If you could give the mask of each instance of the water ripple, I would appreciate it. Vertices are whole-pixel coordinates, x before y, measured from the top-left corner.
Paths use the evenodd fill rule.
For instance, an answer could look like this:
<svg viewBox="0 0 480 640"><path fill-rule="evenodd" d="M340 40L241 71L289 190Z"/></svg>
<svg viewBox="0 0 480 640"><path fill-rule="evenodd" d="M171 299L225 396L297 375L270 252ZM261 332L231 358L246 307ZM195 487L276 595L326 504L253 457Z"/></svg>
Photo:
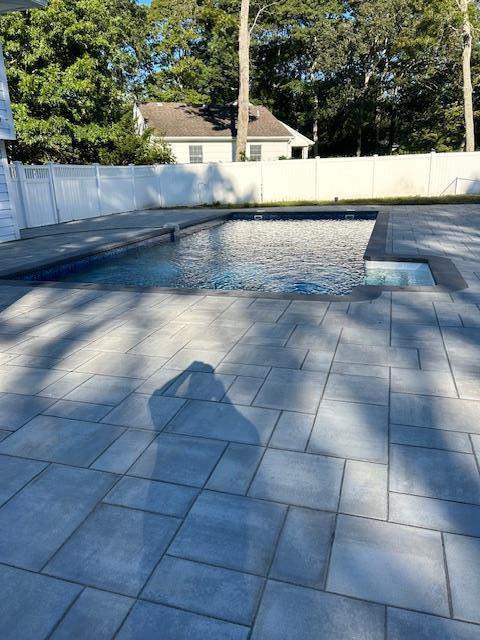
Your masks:
<svg viewBox="0 0 480 640"><path fill-rule="evenodd" d="M244 221L233 221L183 237L175 243L163 244L140 248L109 259L65 278L67 281L168 287L263 291L289 293L345 294L364 282L365 274L363 255L374 225L374 220L278 220Z"/></svg>

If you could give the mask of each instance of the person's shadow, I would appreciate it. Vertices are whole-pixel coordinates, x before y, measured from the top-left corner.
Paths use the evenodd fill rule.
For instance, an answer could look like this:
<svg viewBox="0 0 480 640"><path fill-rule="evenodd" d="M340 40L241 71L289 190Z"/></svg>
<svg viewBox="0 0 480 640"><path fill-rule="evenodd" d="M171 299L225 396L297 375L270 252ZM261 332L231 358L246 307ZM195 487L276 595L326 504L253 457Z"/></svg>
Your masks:
<svg viewBox="0 0 480 640"><path fill-rule="evenodd" d="M224 572L220 567L246 572L267 574L268 564L264 559L265 552L256 552L258 529L258 512L268 508L258 501L248 502L245 498L265 451L266 437L261 438L256 427L243 412L241 408L229 402L225 382L231 379L214 374L213 366L197 360L157 389L150 398L150 405L152 424L160 425L155 397L180 398L187 400L149 447L148 464L137 474L152 481L145 495L145 510L153 510L148 506L157 502L160 483L165 491L179 497L178 512L173 508L163 514L179 518L176 534L143 590L142 597L182 607L181 598L192 598L192 593L202 588L200 577L204 570L211 571L221 591ZM152 540L151 525L145 517L144 532L145 557ZM278 518L274 518L267 538L272 538L271 553L273 558L274 547L273 540L278 531ZM245 443L239 442L239 433L245 433ZM264 528L270 529L270 522L267 516Z"/></svg>

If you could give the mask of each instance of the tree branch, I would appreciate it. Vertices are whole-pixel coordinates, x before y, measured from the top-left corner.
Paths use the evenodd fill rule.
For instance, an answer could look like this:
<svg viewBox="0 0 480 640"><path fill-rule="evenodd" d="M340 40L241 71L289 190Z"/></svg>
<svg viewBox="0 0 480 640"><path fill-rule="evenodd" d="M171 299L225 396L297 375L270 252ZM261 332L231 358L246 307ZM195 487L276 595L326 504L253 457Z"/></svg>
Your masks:
<svg viewBox="0 0 480 640"><path fill-rule="evenodd" d="M280 0L275 0L277 1L270 2L262 6L257 12L251 26L249 30L249 31L251 35L261 15L269 8L274 5L279 4Z"/></svg>

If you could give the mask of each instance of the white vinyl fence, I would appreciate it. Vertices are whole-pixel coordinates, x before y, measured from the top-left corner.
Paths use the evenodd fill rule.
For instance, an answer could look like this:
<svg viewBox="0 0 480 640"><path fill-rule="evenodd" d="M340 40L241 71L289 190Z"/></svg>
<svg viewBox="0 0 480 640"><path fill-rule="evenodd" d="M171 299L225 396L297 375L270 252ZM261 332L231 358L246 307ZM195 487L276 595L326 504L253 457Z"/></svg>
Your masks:
<svg viewBox="0 0 480 640"><path fill-rule="evenodd" d="M16 163L10 165L10 189L20 229L123 212L163 207L190 206L219 203L229 204L327 200L359 198L363 199L408 196L434 196L458 194L480 194L480 152L464 153L428 154L355 158L337 158L239 163L160 165L148 166L52 165L33 166Z"/></svg>

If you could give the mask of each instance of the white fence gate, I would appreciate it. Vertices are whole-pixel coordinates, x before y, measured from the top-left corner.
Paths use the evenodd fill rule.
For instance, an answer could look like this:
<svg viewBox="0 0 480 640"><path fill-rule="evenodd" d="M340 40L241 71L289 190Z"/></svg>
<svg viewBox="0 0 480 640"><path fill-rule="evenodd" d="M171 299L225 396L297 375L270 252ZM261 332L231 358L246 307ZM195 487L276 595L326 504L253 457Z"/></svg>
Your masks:
<svg viewBox="0 0 480 640"><path fill-rule="evenodd" d="M17 162L10 166L12 194L20 228L33 227L88 218L117 213L161 206L159 185L156 167L147 167L122 166L116 167L93 165L87 166L63 165L25 166Z"/></svg>
<svg viewBox="0 0 480 640"><path fill-rule="evenodd" d="M149 166L52 165L33 166L16 163L10 166L10 188L20 228L33 227L117 213L162 207L193 206L218 203L230 204L347 199L363 199L393 197L435 196L459 194L480 194L480 152L338 158L238 163L157 165Z"/></svg>

